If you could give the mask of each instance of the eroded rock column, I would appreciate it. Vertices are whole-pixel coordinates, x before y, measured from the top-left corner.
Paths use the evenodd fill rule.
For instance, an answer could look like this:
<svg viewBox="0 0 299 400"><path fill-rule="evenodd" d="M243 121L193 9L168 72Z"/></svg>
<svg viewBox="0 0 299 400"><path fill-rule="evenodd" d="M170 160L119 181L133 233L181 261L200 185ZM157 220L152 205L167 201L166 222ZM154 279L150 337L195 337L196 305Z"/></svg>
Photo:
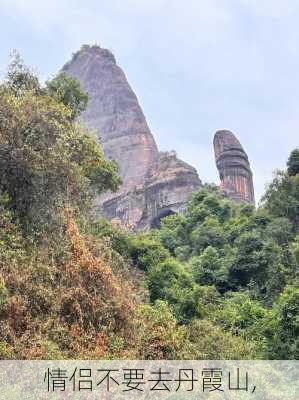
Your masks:
<svg viewBox="0 0 299 400"><path fill-rule="evenodd" d="M216 164L218 169L221 183L220 184L221 188L227 193L228 197L237 202L246 202L254 204L255 203L252 173L247 155L239 141L233 133L227 130L221 130L216 132L214 139L214 148Z"/></svg>

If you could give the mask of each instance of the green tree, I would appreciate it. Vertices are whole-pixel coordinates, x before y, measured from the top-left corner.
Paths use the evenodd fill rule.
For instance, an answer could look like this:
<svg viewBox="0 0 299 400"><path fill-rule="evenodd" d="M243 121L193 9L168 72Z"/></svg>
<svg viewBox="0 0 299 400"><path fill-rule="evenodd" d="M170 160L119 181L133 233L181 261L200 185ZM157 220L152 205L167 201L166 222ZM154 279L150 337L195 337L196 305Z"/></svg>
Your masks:
<svg viewBox="0 0 299 400"><path fill-rule="evenodd" d="M151 301L153 302L160 299L165 300L169 303L175 315L179 322L186 322L193 318L197 313L197 303L198 301L196 289L197 288L192 279L192 275L179 263L175 260L169 258L162 263L152 266L147 275Z"/></svg>
<svg viewBox="0 0 299 400"><path fill-rule="evenodd" d="M192 272L196 282L202 285L212 285L216 283L217 277L216 278L217 273L221 267L221 261L217 250L213 247L209 245L203 252L200 256L194 257L190 260L190 264Z"/></svg>
<svg viewBox="0 0 299 400"><path fill-rule="evenodd" d="M229 273L229 269L234 259L234 250L230 246L226 246L223 250L218 250L211 246L209 246L202 252L200 256L195 256L190 259L188 263L191 269L194 278L197 283L201 285L215 285L220 292L222 293L233 288L233 286L230 282Z"/></svg>
<svg viewBox="0 0 299 400"><path fill-rule="evenodd" d="M287 171L290 176L294 176L298 174L299 174L299 148L297 148L293 150L290 155L287 162Z"/></svg>
<svg viewBox="0 0 299 400"><path fill-rule="evenodd" d="M194 254L199 254L209 246L217 247L218 248L223 246L227 242L225 233L221 224L217 218L213 216L208 216L210 217L205 218L204 222L200 224L192 230L192 232L190 236L192 249Z"/></svg>
<svg viewBox="0 0 299 400"><path fill-rule="evenodd" d="M229 330L233 335L240 335L244 338L250 340L256 340L260 343L264 339L258 328L260 321L264 319L268 314L268 310L257 301L252 300L249 294L237 292L235 293L228 293L225 297L221 304L210 317L213 321L222 326L225 330Z"/></svg>
<svg viewBox="0 0 299 400"><path fill-rule="evenodd" d="M18 52L14 51L12 54L12 60L8 68L6 78L4 82L1 86L1 92L4 88L9 91L16 97L20 97L26 92L30 91L36 94L40 94L42 90L38 79L36 75L25 65L23 60Z"/></svg>
<svg viewBox="0 0 299 400"><path fill-rule="evenodd" d="M86 209L90 206L92 197L95 193L99 194L107 190L116 190L120 181L117 175L117 168L114 162L106 161L101 147L97 144L95 139L82 128L73 123L70 118L73 110L43 92L32 90L31 81L38 82L18 60L11 65L7 79L1 87L0 106L0 192L8 194L10 201L10 207L18 218L27 232L39 236L41 231L61 229L65 205L69 205L76 209ZM23 70L27 73L19 73Z"/></svg>
<svg viewBox="0 0 299 400"><path fill-rule="evenodd" d="M183 348L186 344L186 330L184 327L178 326L176 320L171 311L167 303L162 301L157 301L153 306L147 305L141 306L139 310L140 318L137 330L138 334L137 336L139 353L143 359L175 359L179 358Z"/></svg>
<svg viewBox="0 0 299 400"><path fill-rule="evenodd" d="M288 286L279 297L273 307L268 318L264 322L262 326L264 333L268 340L268 357L272 359L298 359L299 355L299 289L295 286Z"/></svg>
<svg viewBox="0 0 299 400"><path fill-rule="evenodd" d="M265 233L264 234L266 238L271 238L280 246L286 246L294 237L293 228L291 223L287 218L283 217L279 217L272 220L272 221L268 223L265 229Z"/></svg>
<svg viewBox="0 0 299 400"><path fill-rule="evenodd" d="M135 265L139 267L142 270L147 270L158 265L166 260L170 255L167 249L165 249L161 243L156 237L149 234L144 234L142 233L135 236L132 236L130 242L130 255Z"/></svg>
<svg viewBox="0 0 299 400"><path fill-rule="evenodd" d="M223 359L231 360L234 359L252 359L257 358L258 354L256 346L254 342L244 340L244 338L237 336L225 331L218 325L214 324L210 321L204 320L194 320L187 328L188 336L187 336L189 343L187 342L184 348L182 348L183 358L188 359L216 360Z"/></svg>
<svg viewBox="0 0 299 400"><path fill-rule="evenodd" d="M182 228L182 226L184 219L183 215L179 214L174 214L162 219L160 228L158 232L159 237L163 245L170 251L173 256L176 250L179 246L181 242L180 240Z"/></svg>
<svg viewBox="0 0 299 400"><path fill-rule="evenodd" d="M79 81L67 75L63 71L51 80L46 82L46 89L47 93L50 97L54 97L57 101L63 104L71 110L71 119L77 118L86 108L88 101L88 95L82 91Z"/></svg>
<svg viewBox="0 0 299 400"><path fill-rule="evenodd" d="M248 285L252 279L256 280L261 278L264 283L267 265L267 260L263 251L263 241L260 233L256 231L251 232L245 233L238 238L236 242L237 249L238 249L236 257L230 268L229 274L231 279L237 287Z"/></svg>
<svg viewBox="0 0 299 400"><path fill-rule="evenodd" d="M277 171L275 176L273 180L268 187L265 194L262 199L263 205L269 212L272 216L277 217L284 217L289 219L293 226L294 231L298 232L299 226L299 174L290 176L287 172L283 171Z"/></svg>

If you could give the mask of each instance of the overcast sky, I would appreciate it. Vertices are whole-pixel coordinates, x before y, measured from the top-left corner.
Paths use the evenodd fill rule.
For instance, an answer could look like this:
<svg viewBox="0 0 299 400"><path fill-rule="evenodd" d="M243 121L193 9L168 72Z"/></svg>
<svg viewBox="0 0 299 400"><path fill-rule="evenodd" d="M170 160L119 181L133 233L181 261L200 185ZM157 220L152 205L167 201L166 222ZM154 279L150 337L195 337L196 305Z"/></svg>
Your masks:
<svg viewBox="0 0 299 400"><path fill-rule="evenodd" d="M293 0L68 0L0 0L0 72L4 72L12 50L17 49L28 64L34 68L44 80L54 74L83 43L98 44L112 50L138 97L151 129L161 150L176 150L179 156L196 167L203 181L218 182L218 175L215 166L212 144L213 136L217 129L230 129L237 135L248 154L254 174L254 181L257 197L263 193L265 184L271 180L273 169L284 167L290 150L299 145L299 0Z"/></svg>

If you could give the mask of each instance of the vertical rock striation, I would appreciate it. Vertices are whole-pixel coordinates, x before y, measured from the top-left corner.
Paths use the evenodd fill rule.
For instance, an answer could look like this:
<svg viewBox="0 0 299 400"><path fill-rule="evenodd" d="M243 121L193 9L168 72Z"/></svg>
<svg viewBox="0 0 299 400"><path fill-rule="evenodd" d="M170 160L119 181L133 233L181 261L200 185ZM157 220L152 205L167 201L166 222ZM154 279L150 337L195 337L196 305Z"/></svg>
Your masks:
<svg viewBox="0 0 299 400"><path fill-rule="evenodd" d="M123 184L119 191L114 194L110 193L98 199L97 204L98 210L110 220L114 220L132 229L138 230L158 226L162 217L173 213L182 212L185 208L189 195L202 185L195 169L177 158L174 153L159 153L158 149L137 99L122 70L116 63L115 57L109 50L96 46L84 45L63 68L64 72L78 79L89 96L89 101L86 111L82 114L82 118L88 127L96 131L100 142L102 143L105 155L109 159L114 159L118 163Z"/></svg>
<svg viewBox="0 0 299 400"><path fill-rule="evenodd" d="M143 183L148 172L154 165L158 158L158 150L136 96L128 83L123 71L116 63L115 57L109 50L96 46L83 45L81 50L74 54L72 60L63 67L63 71L79 80L83 89L89 94L89 102L87 108L82 117L88 127L96 130L99 139L103 146L106 157L117 161L123 183L127 188Z"/></svg>
<svg viewBox="0 0 299 400"><path fill-rule="evenodd" d="M221 130L216 132L214 139L214 149L217 168L219 172L221 183L221 188L226 192L229 197L237 202L246 202L254 204L255 203L252 173L247 155L236 136L231 132L227 130Z"/></svg>

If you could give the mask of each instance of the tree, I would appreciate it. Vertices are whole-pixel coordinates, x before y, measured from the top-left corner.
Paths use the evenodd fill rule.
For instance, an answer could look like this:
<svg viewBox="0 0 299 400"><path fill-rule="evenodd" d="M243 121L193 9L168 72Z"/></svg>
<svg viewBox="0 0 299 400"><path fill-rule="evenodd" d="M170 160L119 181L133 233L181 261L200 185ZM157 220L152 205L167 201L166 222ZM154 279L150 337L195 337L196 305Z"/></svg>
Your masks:
<svg viewBox="0 0 299 400"><path fill-rule="evenodd" d="M264 276L266 272L267 262L265 255L263 251L263 241L261 236L259 232L254 231L245 233L239 237L236 243L238 250L237 254L233 263L230 268L229 275L230 279L235 283L236 287L245 286L249 284L252 279L255 280L262 276L264 282Z"/></svg>
<svg viewBox="0 0 299 400"><path fill-rule="evenodd" d="M170 251L172 255L174 255L181 243L181 237L184 236L182 232L183 230L184 216L181 214L174 214L169 216L162 219L161 222L161 226L157 233L159 238L164 246Z"/></svg>
<svg viewBox="0 0 299 400"><path fill-rule="evenodd" d="M165 261L170 255L167 249L165 249L159 240L154 236L147 234L142 234L142 233L131 238L130 243L130 255L135 265L139 267L142 270L148 270L152 267L154 267Z"/></svg>
<svg viewBox="0 0 299 400"><path fill-rule="evenodd" d="M227 241L226 235L223 229L223 226L215 216L210 216L205 218L204 222L193 229L190 235L192 248L194 254L199 254L208 247L211 246L218 248L223 246Z"/></svg>
<svg viewBox="0 0 299 400"><path fill-rule="evenodd" d="M12 211L8 207L9 203L9 199L7 195L2 194L0 197L0 279L1 277L1 271L4 272L4 271L8 272L14 269L15 265L22 260L24 261L25 254L24 247L25 241L22 234L18 221L14 220Z"/></svg>
<svg viewBox="0 0 299 400"><path fill-rule="evenodd" d="M268 311L257 301L252 300L249 295L250 294L237 292L238 293L228 293L225 297L222 303L210 317L215 322L221 325L225 329L236 335L241 335L243 338L248 339L261 341L262 336L258 330L257 327L260 321L266 317Z"/></svg>
<svg viewBox="0 0 299 400"><path fill-rule="evenodd" d="M268 340L268 356L272 359L298 359L299 355L299 289L295 286L287 286L274 305L272 310L262 326L264 333Z"/></svg>
<svg viewBox="0 0 299 400"><path fill-rule="evenodd" d="M283 217L278 217L269 222L265 228L265 237L270 238L272 238L278 245L282 246L286 246L294 237L293 229L292 224L287 218Z"/></svg>
<svg viewBox="0 0 299 400"><path fill-rule="evenodd" d="M177 319L180 323L189 321L197 315L197 304L198 300L196 291L197 285L195 285L189 272L185 270L183 266L175 260L170 258L162 263L152 266L148 272L148 284L150 291L150 297L152 302L160 299L168 302Z"/></svg>
<svg viewBox="0 0 299 400"><path fill-rule="evenodd" d="M299 173L298 175L299 167L299 149L294 149L290 155L287 164L287 171L276 171L276 173L273 180L268 187L265 194L262 199L262 203L272 216L279 217L285 217L289 219L293 226L293 231L299 233Z"/></svg>
<svg viewBox="0 0 299 400"><path fill-rule="evenodd" d="M190 260L190 264L193 274L195 281L200 284L205 285L211 285L216 283L216 276L217 272L221 267L221 261L217 251L213 246L208 246L199 257L194 257Z"/></svg>
<svg viewBox="0 0 299 400"><path fill-rule="evenodd" d="M264 238L261 232L253 231L241 235L237 242L237 252L234 260L229 269L229 279L234 286L234 290L239 290L246 287L252 291L252 295L261 299L268 304L272 302L285 286L291 273L292 266L285 265L284 261L284 251L275 241L270 238Z"/></svg>
<svg viewBox="0 0 299 400"><path fill-rule="evenodd" d="M183 356L186 359L217 360L221 359L232 360L252 359L256 358L258 354L256 344L250 340L246 341L244 338L237 336L225 331L218 325L204 319L205 320L194 320L187 328L188 335L187 337L190 344L186 343L185 348L182 348Z"/></svg>
<svg viewBox="0 0 299 400"><path fill-rule="evenodd" d="M201 285L215 285L217 289L221 294L233 288L233 286L229 278L229 269L234 259L234 250L230 246L226 246L224 251L222 250L220 251L211 246L209 246L202 252L200 256L196 256L191 258L188 263L191 269L194 278L197 283Z"/></svg>
<svg viewBox="0 0 299 400"><path fill-rule="evenodd" d="M78 210L86 210L91 204L92 197L96 194L100 194L107 190L116 190L120 181L115 163L105 160L103 151L94 138L82 128L72 122L73 110L45 92L33 88L39 88L38 81L17 58L9 68L9 73L5 82L1 87L0 106L0 192L7 194L10 201L10 208L19 219L24 229L35 237L46 231L62 231L63 209L68 205Z"/></svg>
<svg viewBox="0 0 299 400"><path fill-rule="evenodd" d="M141 306L139 310L140 318L137 330L137 347L142 359L175 359L179 358L183 348L186 344L186 331L185 327L178 326L176 320L171 311L167 303L163 301L157 301L153 306L147 305Z"/></svg>
<svg viewBox="0 0 299 400"><path fill-rule="evenodd" d="M46 82L46 90L49 96L55 98L59 102L63 104L71 110L71 120L77 118L86 108L88 101L88 97L87 93L83 92L81 88L80 83L75 79L67 75L63 71L51 80Z"/></svg>
<svg viewBox="0 0 299 400"><path fill-rule="evenodd" d="M7 73L6 79L1 89L5 88L11 92L15 97L20 97L26 92L30 91L36 94L41 94L41 87L39 81L37 77L24 63L21 57L18 52L14 51L12 54L12 60L8 68Z"/></svg>
<svg viewBox="0 0 299 400"><path fill-rule="evenodd" d="M290 155L287 162L287 171L290 176L294 176L298 174L299 174L299 148L297 148L293 150Z"/></svg>

